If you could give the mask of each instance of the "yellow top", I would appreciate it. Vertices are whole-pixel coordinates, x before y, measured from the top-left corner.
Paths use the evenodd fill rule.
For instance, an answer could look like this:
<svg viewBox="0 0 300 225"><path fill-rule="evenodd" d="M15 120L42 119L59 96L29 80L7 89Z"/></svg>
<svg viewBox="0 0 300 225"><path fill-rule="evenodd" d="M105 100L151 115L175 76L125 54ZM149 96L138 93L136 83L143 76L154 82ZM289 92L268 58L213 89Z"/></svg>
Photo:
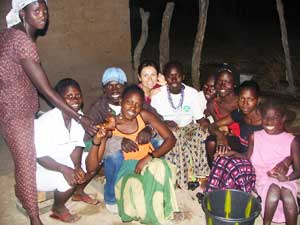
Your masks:
<svg viewBox="0 0 300 225"><path fill-rule="evenodd" d="M154 148L153 147L151 143L146 143L148 144L139 145L138 143L138 146L139 150L135 152L129 152L127 153L123 152L124 159L127 160L133 159L135 160L139 160L145 157L148 153L153 151ZM135 142L138 134L141 130L145 128L145 123L142 118L140 114L138 114L137 117L136 116L138 126L136 131L132 133L126 134L128 133L123 133L116 128L112 133L113 136L125 137Z"/></svg>

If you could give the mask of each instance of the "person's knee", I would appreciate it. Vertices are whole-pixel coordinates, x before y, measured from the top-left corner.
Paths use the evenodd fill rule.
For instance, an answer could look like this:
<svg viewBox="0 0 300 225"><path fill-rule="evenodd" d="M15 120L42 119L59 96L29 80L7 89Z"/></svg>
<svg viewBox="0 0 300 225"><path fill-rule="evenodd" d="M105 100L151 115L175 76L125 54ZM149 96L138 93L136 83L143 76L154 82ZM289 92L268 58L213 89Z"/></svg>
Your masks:
<svg viewBox="0 0 300 225"><path fill-rule="evenodd" d="M295 204L296 206L296 201L290 189L283 187L281 189L280 195L282 200L284 204L289 204L287 205Z"/></svg>
<svg viewBox="0 0 300 225"><path fill-rule="evenodd" d="M280 198L280 188L279 186L275 184L271 184L268 191L267 197L267 201L270 202L275 202L279 200Z"/></svg>

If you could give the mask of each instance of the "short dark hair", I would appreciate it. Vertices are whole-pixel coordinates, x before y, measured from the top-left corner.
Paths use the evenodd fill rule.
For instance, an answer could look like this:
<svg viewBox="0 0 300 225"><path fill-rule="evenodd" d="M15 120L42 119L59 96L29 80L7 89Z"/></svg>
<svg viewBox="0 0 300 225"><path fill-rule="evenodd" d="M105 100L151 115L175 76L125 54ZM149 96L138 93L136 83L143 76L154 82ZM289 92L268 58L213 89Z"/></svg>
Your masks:
<svg viewBox="0 0 300 225"><path fill-rule="evenodd" d="M260 95L260 88L258 84L256 84L258 83L252 80L248 80L250 81L245 81L239 86L238 91L239 96L240 94L243 90L248 89L252 90L254 93L255 97L259 97Z"/></svg>
<svg viewBox="0 0 300 225"><path fill-rule="evenodd" d="M157 72L158 75L159 71L159 67L157 63L153 60L149 60L147 59L145 60L139 65L138 70L138 75L141 76L141 72L143 69L144 68L150 66L155 68Z"/></svg>
<svg viewBox="0 0 300 225"><path fill-rule="evenodd" d="M143 100L144 102L145 96L144 91L138 86L136 84L132 84L128 86L124 89L124 90L122 94L122 99L124 99L127 95L132 93L136 93L141 96L141 97Z"/></svg>
<svg viewBox="0 0 300 225"><path fill-rule="evenodd" d="M178 70L179 73L183 75L184 73L183 65L178 61L174 60L175 61L171 61L165 64L163 71L163 73L166 77L168 73L169 75L170 70L174 68Z"/></svg>
<svg viewBox="0 0 300 225"><path fill-rule="evenodd" d="M62 96L64 95L68 87L73 87L77 88L80 92L82 92L80 86L78 82L71 78L65 78L58 81L58 82L55 86L54 88L56 92L58 92L59 95Z"/></svg>
<svg viewBox="0 0 300 225"><path fill-rule="evenodd" d="M286 114L286 109L285 105L281 103L277 100L273 98L267 98L264 102L260 107L260 108L262 115L265 115L267 110L271 109L275 109L276 110L283 116L287 115Z"/></svg>

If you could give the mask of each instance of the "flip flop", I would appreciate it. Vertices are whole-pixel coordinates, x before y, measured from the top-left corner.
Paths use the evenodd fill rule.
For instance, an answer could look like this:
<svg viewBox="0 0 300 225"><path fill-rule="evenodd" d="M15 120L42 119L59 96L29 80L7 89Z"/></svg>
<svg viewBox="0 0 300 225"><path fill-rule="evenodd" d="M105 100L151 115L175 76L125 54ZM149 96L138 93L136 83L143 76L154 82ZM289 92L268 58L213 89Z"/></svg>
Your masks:
<svg viewBox="0 0 300 225"><path fill-rule="evenodd" d="M84 202L88 204L95 205L97 205L101 202L96 199L91 198L89 195L84 195L74 194L72 197L72 201L80 201Z"/></svg>
<svg viewBox="0 0 300 225"><path fill-rule="evenodd" d="M55 212L51 212L53 213L49 215L51 218L67 223L73 223L78 221L81 217L76 214L71 214L70 212L66 212L62 214L59 214Z"/></svg>

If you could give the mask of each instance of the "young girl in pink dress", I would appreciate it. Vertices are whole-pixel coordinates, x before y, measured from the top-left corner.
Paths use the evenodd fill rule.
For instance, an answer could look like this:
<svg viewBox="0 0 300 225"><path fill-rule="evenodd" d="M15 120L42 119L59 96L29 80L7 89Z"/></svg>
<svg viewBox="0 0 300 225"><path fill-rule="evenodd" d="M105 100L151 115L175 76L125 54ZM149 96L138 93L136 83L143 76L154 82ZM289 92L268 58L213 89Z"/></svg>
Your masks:
<svg viewBox="0 0 300 225"><path fill-rule="evenodd" d="M298 207L296 199L297 190L296 189L296 181L300 176L300 155L299 151L300 145L300 140L284 130L285 117L284 107L275 102L267 101L262 108L262 118L263 130L254 132L254 134L250 137L248 154L255 169L256 175L256 188L258 193L262 199L262 205L263 225L269 225L272 221L279 223L286 222L287 225L296 225L297 221ZM290 166L287 174L280 172L273 167L283 159L291 155L293 167Z"/></svg>

